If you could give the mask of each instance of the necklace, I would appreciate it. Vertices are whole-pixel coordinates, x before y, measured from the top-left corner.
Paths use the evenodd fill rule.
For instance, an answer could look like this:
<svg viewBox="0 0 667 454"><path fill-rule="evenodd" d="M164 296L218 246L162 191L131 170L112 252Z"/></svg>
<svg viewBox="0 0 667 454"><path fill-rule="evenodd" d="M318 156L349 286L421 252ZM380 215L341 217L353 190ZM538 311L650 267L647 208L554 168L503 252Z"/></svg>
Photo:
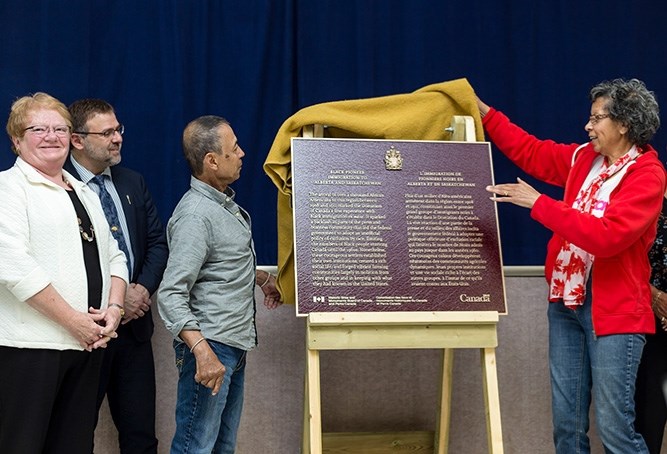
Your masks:
<svg viewBox="0 0 667 454"><path fill-rule="evenodd" d="M90 234L83 229L81 220L78 216L77 219L79 226L79 230L81 235L84 241L91 242L94 240L94 229L92 225L90 227Z"/></svg>

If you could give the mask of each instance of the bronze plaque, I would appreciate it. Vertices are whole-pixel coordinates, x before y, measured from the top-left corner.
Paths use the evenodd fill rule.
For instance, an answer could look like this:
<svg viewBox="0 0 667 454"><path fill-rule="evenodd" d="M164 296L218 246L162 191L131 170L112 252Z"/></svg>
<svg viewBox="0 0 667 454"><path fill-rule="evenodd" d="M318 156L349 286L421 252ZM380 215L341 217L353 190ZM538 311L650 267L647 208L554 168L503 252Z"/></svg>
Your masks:
<svg viewBox="0 0 667 454"><path fill-rule="evenodd" d="M490 144L486 142L460 142L292 138L292 173L297 316L313 312L440 311L491 311L506 312L505 294L496 207L485 187L493 182Z"/></svg>

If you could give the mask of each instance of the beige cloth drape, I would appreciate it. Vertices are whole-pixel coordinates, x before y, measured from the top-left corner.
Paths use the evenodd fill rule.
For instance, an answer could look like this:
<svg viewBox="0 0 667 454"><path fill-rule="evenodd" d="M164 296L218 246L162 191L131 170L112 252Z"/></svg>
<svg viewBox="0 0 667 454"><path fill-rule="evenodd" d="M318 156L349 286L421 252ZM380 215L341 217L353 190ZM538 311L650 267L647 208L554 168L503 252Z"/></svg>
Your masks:
<svg viewBox="0 0 667 454"><path fill-rule="evenodd" d="M469 115L474 117L477 141L484 141L483 129L474 91L466 79L456 79L423 87L411 93L364 99L339 101L314 105L301 109L285 121L280 128L264 163L264 170L279 190L277 203L278 225L278 267L277 285L284 302L293 304L295 300L295 282L293 248L293 216L291 204L291 138L300 136L304 126L317 124L326 125L326 137L411 140L449 140L451 134L444 129L450 126L453 115Z"/></svg>

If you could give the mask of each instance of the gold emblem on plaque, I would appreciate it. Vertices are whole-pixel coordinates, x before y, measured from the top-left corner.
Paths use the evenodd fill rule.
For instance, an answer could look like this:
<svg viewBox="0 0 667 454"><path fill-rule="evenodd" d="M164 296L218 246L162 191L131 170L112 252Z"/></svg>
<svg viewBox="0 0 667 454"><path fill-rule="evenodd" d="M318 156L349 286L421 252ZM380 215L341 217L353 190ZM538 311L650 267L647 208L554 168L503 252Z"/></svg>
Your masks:
<svg viewBox="0 0 667 454"><path fill-rule="evenodd" d="M391 146L391 148L385 152L385 156L385 160L384 158L386 170L402 170L403 159L400 151Z"/></svg>

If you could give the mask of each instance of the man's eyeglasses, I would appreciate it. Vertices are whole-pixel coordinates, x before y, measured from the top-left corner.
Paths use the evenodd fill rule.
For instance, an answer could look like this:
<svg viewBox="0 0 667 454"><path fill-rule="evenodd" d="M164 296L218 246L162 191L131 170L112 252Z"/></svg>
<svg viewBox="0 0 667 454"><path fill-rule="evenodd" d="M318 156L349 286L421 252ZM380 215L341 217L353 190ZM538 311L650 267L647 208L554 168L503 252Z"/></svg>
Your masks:
<svg viewBox="0 0 667 454"><path fill-rule="evenodd" d="M124 133L124 125L120 125L115 128L110 128L101 132L96 132L74 131L73 133L81 135L89 135L87 134L99 135L106 139L110 138L116 133L122 136Z"/></svg>
<svg viewBox="0 0 667 454"><path fill-rule="evenodd" d="M592 115L589 117L589 121L591 125L595 125L596 124L602 120L609 117L611 115L607 114L595 114L597 115Z"/></svg>
<svg viewBox="0 0 667 454"><path fill-rule="evenodd" d="M48 136L49 132L53 132L56 136L61 137L67 137L70 132L70 127L66 125L60 125L51 127L43 125L34 125L26 128L22 131L28 131L34 135L34 136L42 138Z"/></svg>

